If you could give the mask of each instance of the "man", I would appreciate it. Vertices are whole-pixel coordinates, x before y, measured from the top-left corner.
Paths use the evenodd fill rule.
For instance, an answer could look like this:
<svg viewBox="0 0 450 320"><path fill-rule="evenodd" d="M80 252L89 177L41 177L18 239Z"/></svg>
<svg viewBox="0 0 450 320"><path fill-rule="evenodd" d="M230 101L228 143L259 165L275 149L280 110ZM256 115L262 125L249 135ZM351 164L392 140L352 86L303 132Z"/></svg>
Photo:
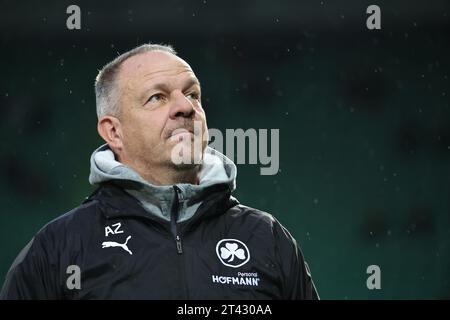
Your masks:
<svg viewBox="0 0 450 320"><path fill-rule="evenodd" d="M2 299L318 299L317 293L299 247L286 229L271 215L240 204L231 194L235 187L236 167L231 160L207 146L207 129L205 113L202 107L200 83L189 65L177 55L170 46L147 44L136 48L120 56L105 66L98 75L95 84L99 134L107 142L91 155L90 183L100 187L78 207L46 225L21 252L10 269L1 293ZM195 148L195 140L202 141L200 148Z"/></svg>

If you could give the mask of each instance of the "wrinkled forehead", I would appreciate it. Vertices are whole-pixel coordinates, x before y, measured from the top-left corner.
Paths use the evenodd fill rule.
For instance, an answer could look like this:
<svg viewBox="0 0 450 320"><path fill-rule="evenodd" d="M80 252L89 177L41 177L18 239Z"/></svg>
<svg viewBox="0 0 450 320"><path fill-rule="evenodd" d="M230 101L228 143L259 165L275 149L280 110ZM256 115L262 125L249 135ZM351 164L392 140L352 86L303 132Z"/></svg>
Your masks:
<svg viewBox="0 0 450 320"><path fill-rule="evenodd" d="M162 51L150 51L131 57L122 63L118 76L118 81L127 87L131 86L135 86L140 83L146 82L147 83L157 79L166 78L174 78L178 76L182 78L189 78L196 77L190 66L182 59L170 53Z"/></svg>

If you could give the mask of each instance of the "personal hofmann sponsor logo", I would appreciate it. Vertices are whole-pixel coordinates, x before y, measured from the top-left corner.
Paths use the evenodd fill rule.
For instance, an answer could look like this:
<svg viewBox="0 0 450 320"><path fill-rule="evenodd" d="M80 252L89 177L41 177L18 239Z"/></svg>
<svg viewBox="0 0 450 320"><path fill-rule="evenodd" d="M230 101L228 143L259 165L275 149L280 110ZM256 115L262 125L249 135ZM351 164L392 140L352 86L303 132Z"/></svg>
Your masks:
<svg viewBox="0 0 450 320"><path fill-rule="evenodd" d="M232 285L251 286L258 286L259 284L260 278L259 278L257 273L251 273L239 272L238 271L237 276L224 276L212 275L212 281L213 283L222 284Z"/></svg>

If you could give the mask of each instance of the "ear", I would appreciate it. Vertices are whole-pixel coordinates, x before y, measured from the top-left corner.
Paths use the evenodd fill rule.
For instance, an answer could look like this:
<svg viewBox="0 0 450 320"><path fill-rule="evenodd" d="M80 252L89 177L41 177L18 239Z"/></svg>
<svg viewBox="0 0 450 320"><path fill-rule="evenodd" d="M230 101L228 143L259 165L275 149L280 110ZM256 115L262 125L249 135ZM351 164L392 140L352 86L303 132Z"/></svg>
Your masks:
<svg viewBox="0 0 450 320"><path fill-rule="evenodd" d="M99 134L105 141L110 147L115 154L119 153L123 148L123 142L122 138L123 138L122 130L120 121L118 118L111 116L104 116L99 119L98 123L97 128Z"/></svg>

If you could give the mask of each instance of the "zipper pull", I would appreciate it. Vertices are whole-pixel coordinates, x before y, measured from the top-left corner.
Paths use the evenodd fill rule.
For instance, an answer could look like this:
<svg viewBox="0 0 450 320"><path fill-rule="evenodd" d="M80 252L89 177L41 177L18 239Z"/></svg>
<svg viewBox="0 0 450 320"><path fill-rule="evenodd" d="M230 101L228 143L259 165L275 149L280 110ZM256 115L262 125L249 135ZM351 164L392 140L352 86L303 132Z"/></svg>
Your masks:
<svg viewBox="0 0 450 320"><path fill-rule="evenodd" d="M183 253L182 248L181 240L179 236L177 234L176 238L176 242L177 250L178 254L182 254Z"/></svg>
<svg viewBox="0 0 450 320"><path fill-rule="evenodd" d="M184 200L184 196L182 191L179 187L175 186L176 194L177 192L177 197L179 202L183 202Z"/></svg>

